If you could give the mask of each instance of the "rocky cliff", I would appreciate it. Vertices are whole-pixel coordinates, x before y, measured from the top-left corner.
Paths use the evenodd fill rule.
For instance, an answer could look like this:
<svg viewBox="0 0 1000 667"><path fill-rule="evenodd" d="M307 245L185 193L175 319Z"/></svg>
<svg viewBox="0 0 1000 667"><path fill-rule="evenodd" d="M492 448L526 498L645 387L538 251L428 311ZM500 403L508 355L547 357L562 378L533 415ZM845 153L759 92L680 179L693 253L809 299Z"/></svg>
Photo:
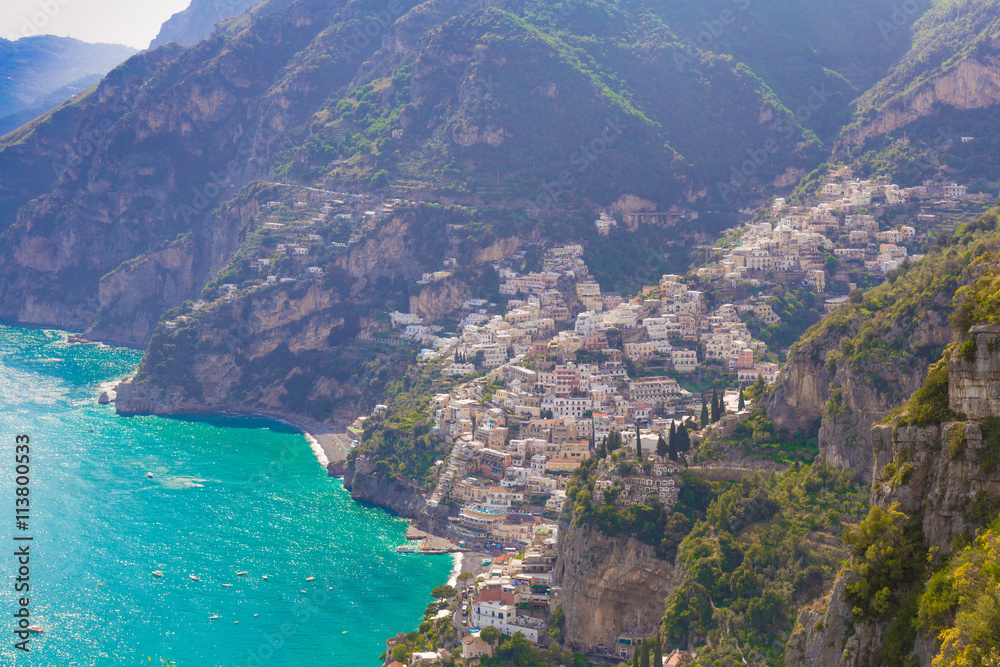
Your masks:
<svg viewBox="0 0 1000 667"><path fill-rule="evenodd" d="M230 258L256 214L248 203L264 184L319 186L335 192L370 192L494 209L587 211L633 192L666 210L694 192L706 203L734 176L730 169L766 146L788 142L730 187L723 206L749 200L780 175L811 167L823 158L816 128L841 117L855 91L835 69L862 58L888 63L881 49L871 49L872 22L838 9L823 13L823 21L842 27L849 46L820 54L796 40L774 39L774 30L815 23L815 7L784 7L777 23L764 7L747 37L769 60L776 47L821 61L810 74L825 100L810 113L811 129L791 111L819 94L780 78L784 69L762 65L763 77L752 74L748 60L690 55L675 35L699 33L701 22L690 23L694 1L680 8L649 1L551 9L539 3L438 0L265 0L220 24L213 36L201 39L214 20L248 7L248 0L214 3L199 0L165 26L160 40L181 40L134 56L111 72L100 84L0 141L0 318L85 330L93 338L144 345L155 330L160 315L195 297ZM503 256L539 231L533 221L513 235L514 227L468 255L467 264ZM378 252L349 258L348 273L392 278L412 268ZM868 17L890 6L891 0L875 0L857 9ZM706 117L722 108L709 134L699 130ZM564 238L570 228L559 222L556 237ZM623 46L610 52L596 44L605 42ZM187 256L161 250L182 247Z"/></svg>
<svg viewBox="0 0 1000 667"><path fill-rule="evenodd" d="M963 539L994 520L1000 504L1000 437L998 391L1000 384L1000 326L976 326L970 332L966 346L954 346L947 356L948 370L947 402L960 420L920 427L906 424L907 411L895 418L896 424L877 425L872 429L873 463L871 503L886 510L896 504L899 511L918 520L923 543L936 558L948 558L957 539ZM840 575L831 593L819 604L802 611L786 653L787 666L861 667L884 664L890 619L851 623L851 607L844 599L845 588L858 577L848 566ZM937 650L935 637L917 636L909 650L921 666L929 666ZM913 582L920 589L922 582Z"/></svg>
<svg viewBox="0 0 1000 667"><path fill-rule="evenodd" d="M564 521L560 527L558 542L558 558L554 575L556 584L562 587L561 597L565 618L564 645L577 651L593 654L600 643L613 651L620 633L647 635L655 634L660 626L667 600L674 588L674 564L656 557L654 548L624 536L611 537L593 528Z"/></svg>
<svg viewBox="0 0 1000 667"><path fill-rule="evenodd" d="M879 26L884 38L906 31L913 33L908 49L882 80L858 99L856 119L843 131L840 144L847 147L857 147L908 126L925 117L933 117L946 108L962 111L991 108L1000 103L1000 27L995 7L988 3L965 2L954 4L914 3L895 4L892 13L881 20Z"/></svg>
<svg viewBox="0 0 1000 667"><path fill-rule="evenodd" d="M871 426L897 407L922 384L928 368L951 338L949 322L955 283L948 279L934 286L939 271L948 271L936 260L933 266L872 290L861 303L845 306L832 314L796 343L773 389L764 402L769 415L778 430L793 433L800 429L812 433L818 432L820 452L829 464L855 470L868 479L872 470ZM903 308L881 310L881 305L904 298L911 300ZM917 302L910 294L913 289L924 292Z"/></svg>
<svg viewBox="0 0 1000 667"><path fill-rule="evenodd" d="M344 475L344 485L350 492L353 499L379 506L409 520L415 528L436 535L449 535L449 527L448 516L452 511L449 506L427 506L426 499L418 488L409 480L378 475L368 461L360 458L348 462Z"/></svg>
<svg viewBox="0 0 1000 667"><path fill-rule="evenodd" d="M349 464L344 475L344 485L351 493L352 498L373 504L389 510L405 518L415 519L426 509L426 501L416 488L396 478L377 475L372 467L364 460L355 460Z"/></svg>

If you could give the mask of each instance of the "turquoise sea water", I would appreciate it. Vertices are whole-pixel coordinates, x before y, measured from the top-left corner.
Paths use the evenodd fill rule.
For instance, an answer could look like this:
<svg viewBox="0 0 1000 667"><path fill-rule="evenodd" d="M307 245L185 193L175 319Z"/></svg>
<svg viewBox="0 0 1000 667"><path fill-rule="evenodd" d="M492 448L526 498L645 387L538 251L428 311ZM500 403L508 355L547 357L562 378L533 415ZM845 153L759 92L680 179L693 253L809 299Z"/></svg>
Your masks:
<svg viewBox="0 0 1000 667"><path fill-rule="evenodd" d="M374 666L388 636L416 628L432 587L446 581L453 563L449 558L396 553L393 547L404 543L406 523L383 510L354 503L338 481L328 478L302 435L280 424L250 419L123 418L95 402L102 387L136 369L141 354L133 350L66 344L64 333L0 326L0 554L0 613L6 621L0 628L0 664L33 666L174 664L180 666ZM30 641L30 655L14 649L14 535L31 535L31 618L47 631ZM31 437L31 518L28 532L14 529L13 436L23 433Z"/></svg>

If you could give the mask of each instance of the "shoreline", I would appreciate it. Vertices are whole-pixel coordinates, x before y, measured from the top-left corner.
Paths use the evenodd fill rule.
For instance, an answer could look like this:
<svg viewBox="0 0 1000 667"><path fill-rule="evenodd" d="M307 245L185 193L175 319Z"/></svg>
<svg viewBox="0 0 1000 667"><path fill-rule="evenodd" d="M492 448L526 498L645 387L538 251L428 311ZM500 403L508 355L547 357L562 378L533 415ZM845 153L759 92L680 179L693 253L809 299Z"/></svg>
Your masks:
<svg viewBox="0 0 1000 667"><path fill-rule="evenodd" d="M350 449L348 435L344 433L336 433L333 427L307 417L278 412L262 411L258 410L251 412L226 412L221 414L238 415L269 419L290 426L301 433L309 443L314 454L326 471L330 463L338 464L346 462Z"/></svg>

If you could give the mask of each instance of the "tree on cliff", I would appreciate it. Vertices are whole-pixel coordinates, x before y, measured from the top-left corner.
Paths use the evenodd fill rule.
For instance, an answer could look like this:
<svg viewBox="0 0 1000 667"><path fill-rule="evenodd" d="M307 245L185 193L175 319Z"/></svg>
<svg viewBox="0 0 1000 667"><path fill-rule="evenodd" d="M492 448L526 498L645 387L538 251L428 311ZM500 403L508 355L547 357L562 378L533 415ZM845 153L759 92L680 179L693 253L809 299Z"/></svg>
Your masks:
<svg viewBox="0 0 1000 667"><path fill-rule="evenodd" d="M640 427L638 423L636 425L636 448L637 458L642 461L642 451L641 436Z"/></svg>
<svg viewBox="0 0 1000 667"><path fill-rule="evenodd" d="M704 396L702 396L702 401L700 419L702 429L706 427L710 424L709 419L710 417L709 412Z"/></svg>
<svg viewBox="0 0 1000 667"><path fill-rule="evenodd" d="M662 643L659 636L659 632L651 638L654 644L653 663L653 667L662 667L663 663L662 647Z"/></svg>
<svg viewBox="0 0 1000 667"><path fill-rule="evenodd" d="M743 389L741 387L739 395L738 407L738 411L741 412L745 409L746 405L745 400Z"/></svg>
<svg viewBox="0 0 1000 667"><path fill-rule="evenodd" d="M711 419L712 423L718 422L722 412L722 404L717 391L717 387L713 384L713 390L711 406Z"/></svg>

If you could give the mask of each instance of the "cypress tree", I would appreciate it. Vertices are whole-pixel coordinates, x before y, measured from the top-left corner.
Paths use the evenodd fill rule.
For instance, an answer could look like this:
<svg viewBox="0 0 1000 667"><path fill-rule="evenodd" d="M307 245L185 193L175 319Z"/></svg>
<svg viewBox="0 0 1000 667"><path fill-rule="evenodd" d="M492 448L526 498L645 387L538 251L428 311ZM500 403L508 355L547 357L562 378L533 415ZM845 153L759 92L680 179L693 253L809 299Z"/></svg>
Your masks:
<svg viewBox="0 0 1000 667"><path fill-rule="evenodd" d="M713 390L711 408L711 417L712 423L717 423L721 415L721 405L716 386L713 384Z"/></svg>
<svg viewBox="0 0 1000 667"><path fill-rule="evenodd" d="M678 451L685 452L690 449L690 437L688 433L686 424L682 423L677 432L677 447Z"/></svg>
<svg viewBox="0 0 1000 667"><path fill-rule="evenodd" d="M649 661L649 642L643 639L640 649L640 656L638 664L642 667L648 667Z"/></svg>
<svg viewBox="0 0 1000 667"><path fill-rule="evenodd" d="M709 421L709 412L704 396L702 398L701 412L700 419L702 428L708 427Z"/></svg>
<svg viewBox="0 0 1000 667"><path fill-rule="evenodd" d="M668 444L661 435L658 438L656 450L657 456L662 458L668 455L669 449Z"/></svg>
<svg viewBox="0 0 1000 667"><path fill-rule="evenodd" d="M636 444L637 458L642 461L642 451L641 438L640 427L638 423L636 425Z"/></svg>
<svg viewBox="0 0 1000 667"><path fill-rule="evenodd" d="M738 407L738 411L742 412L746 406L744 394L741 387L739 395Z"/></svg>
<svg viewBox="0 0 1000 667"><path fill-rule="evenodd" d="M672 421L669 435L668 450L669 458L674 461L678 461L678 452L676 430L674 423Z"/></svg>
<svg viewBox="0 0 1000 667"><path fill-rule="evenodd" d="M662 667L663 663L662 646L659 635L659 634L653 636L654 646L653 667Z"/></svg>

